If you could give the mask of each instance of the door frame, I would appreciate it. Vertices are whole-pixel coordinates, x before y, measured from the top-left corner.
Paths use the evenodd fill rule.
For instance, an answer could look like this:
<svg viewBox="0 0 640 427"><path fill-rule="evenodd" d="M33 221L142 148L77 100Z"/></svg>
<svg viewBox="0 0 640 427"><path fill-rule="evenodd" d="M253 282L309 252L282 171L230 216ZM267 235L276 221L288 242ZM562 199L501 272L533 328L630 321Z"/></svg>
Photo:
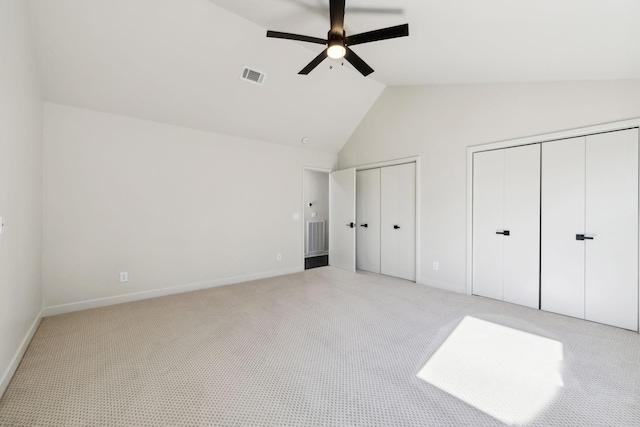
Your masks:
<svg viewBox="0 0 640 427"><path fill-rule="evenodd" d="M421 189L420 185L421 179L421 171L420 156L408 157L356 166L349 166L355 168L356 173L358 171L399 165L411 163L415 163L416 168L415 181L416 189L415 200L416 204L415 221L415 231L416 235L415 244L415 264L416 268L415 275L415 283L422 284L420 273L421 245L420 232L421 228L420 213L420 209L421 205L420 201L421 195Z"/></svg>
<svg viewBox="0 0 640 427"><path fill-rule="evenodd" d="M467 221L466 230L466 293L471 296L472 288L473 260L472 261L473 249L473 156L476 152L487 151L555 141L572 138L635 128L640 128L640 118L635 119L626 120L556 132L527 137L484 144L467 147L467 187L466 192L467 198L466 209L467 207L466 217Z"/></svg>
<svg viewBox="0 0 640 427"><path fill-rule="evenodd" d="M301 264L303 271L305 267L305 246L306 224L304 219L305 205L305 181L304 177L305 175L305 171L311 171L325 173L329 174L335 170L331 169L323 168L308 166L302 166L301 177L302 184L301 189L301 208L300 212L301 232ZM332 208L329 204L329 210ZM326 201L329 203L329 200Z"/></svg>

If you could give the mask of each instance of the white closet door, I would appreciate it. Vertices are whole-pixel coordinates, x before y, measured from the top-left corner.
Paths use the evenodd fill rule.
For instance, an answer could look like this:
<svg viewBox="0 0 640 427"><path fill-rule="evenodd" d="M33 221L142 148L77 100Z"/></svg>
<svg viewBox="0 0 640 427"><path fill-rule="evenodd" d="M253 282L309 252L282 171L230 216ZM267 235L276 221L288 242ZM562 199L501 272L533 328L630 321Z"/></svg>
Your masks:
<svg viewBox="0 0 640 427"><path fill-rule="evenodd" d="M533 308L539 308L539 295L540 283L539 279L540 257L540 144L511 148L504 150L504 219L503 228L510 231L509 236L503 236L504 247L504 267L503 300Z"/></svg>
<svg viewBox="0 0 640 427"><path fill-rule="evenodd" d="M503 231L504 193L504 150L491 151L474 153L473 166L473 261L472 294L502 300L503 296L503 252L504 236L496 233Z"/></svg>
<svg viewBox="0 0 640 427"><path fill-rule="evenodd" d="M415 163L381 168L381 274L397 277L408 280L415 281L415 248L416 244L415 213L416 208Z"/></svg>
<svg viewBox="0 0 640 427"><path fill-rule="evenodd" d="M585 319L633 330L638 330L638 129L587 136L586 143L586 225L585 234L594 240L585 240L586 252Z"/></svg>
<svg viewBox="0 0 640 427"><path fill-rule="evenodd" d="M355 168L343 170L330 173L329 197L330 201L329 238L329 265L349 271L355 272L356 255L355 228Z"/></svg>
<svg viewBox="0 0 640 427"><path fill-rule="evenodd" d="M580 318L584 318L584 242L576 239L576 234L584 234L585 200L585 137L542 143L542 174L541 289L541 309L552 312Z"/></svg>
<svg viewBox="0 0 640 427"><path fill-rule="evenodd" d="M365 170L356 172L356 269L380 274L380 258L381 254L380 239L380 211L381 207L380 168L375 169Z"/></svg>

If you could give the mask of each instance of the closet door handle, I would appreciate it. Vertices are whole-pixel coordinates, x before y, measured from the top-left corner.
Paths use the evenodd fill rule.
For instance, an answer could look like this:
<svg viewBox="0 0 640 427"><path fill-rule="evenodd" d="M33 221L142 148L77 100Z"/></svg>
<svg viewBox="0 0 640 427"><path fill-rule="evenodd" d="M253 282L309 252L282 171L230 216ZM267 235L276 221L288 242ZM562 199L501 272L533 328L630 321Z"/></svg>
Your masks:
<svg viewBox="0 0 640 427"><path fill-rule="evenodd" d="M502 231L497 231L496 233L497 235L510 236L510 231L508 230L504 230Z"/></svg>
<svg viewBox="0 0 640 427"><path fill-rule="evenodd" d="M368 228L368 224L362 224L359 226L363 227Z"/></svg>
<svg viewBox="0 0 640 427"><path fill-rule="evenodd" d="M589 240L594 240L594 237L590 236L587 236L583 234L576 234L576 240L580 241Z"/></svg>
<svg viewBox="0 0 640 427"><path fill-rule="evenodd" d="M396 225L394 225L393 228L397 230L398 229L400 229L400 226Z"/></svg>
<svg viewBox="0 0 640 427"><path fill-rule="evenodd" d="M353 228L354 228L355 224L352 222L345 225L348 227Z"/></svg>

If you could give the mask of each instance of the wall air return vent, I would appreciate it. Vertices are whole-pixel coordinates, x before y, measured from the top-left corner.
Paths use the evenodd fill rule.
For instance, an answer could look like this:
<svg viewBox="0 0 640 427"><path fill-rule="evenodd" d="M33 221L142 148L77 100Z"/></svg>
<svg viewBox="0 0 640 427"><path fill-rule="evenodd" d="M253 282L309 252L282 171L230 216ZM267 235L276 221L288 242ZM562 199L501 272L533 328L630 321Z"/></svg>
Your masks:
<svg viewBox="0 0 640 427"><path fill-rule="evenodd" d="M266 74L251 68L245 66L241 75L241 79L254 83L261 85L263 85L264 81L266 77Z"/></svg>

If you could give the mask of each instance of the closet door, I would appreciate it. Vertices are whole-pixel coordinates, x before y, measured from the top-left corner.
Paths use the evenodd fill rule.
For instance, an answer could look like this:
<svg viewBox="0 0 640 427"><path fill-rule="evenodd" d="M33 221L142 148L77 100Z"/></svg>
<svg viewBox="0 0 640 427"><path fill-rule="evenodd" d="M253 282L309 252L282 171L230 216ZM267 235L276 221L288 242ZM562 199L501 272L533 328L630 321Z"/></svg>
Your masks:
<svg viewBox="0 0 640 427"><path fill-rule="evenodd" d="M584 241L576 240L576 234L585 234L585 137L542 143L542 179L541 282L541 309L573 317L584 318L585 289L584 285L585 275L585 249Z"/></svg>
<svg viewBox="0 0 640 427"><path fill-rule="evenodd" d="M539 242L540 186L540 146L534 145L474 153L473 206L473 294L506 301L534 308L539 308Z"/></svg>
<svg viewBox="0 0 640 427"><path fill-rule="evenodd" d="M503 296L503 274L504 240L503 235L495 233L503 232L504 214L504 163L505 149L474 153L473 166L473 257L472 294L502 300Z"/></svg>
<svg viewBox="0 0 640 427"><path fill-rule="evenodd" d="M356 191L355 184L356 176L355 169L352 168L330 173L329 186L330 211L329 226L329 250L330 254L329 258L331 266L349 271L355 272L356 256L355 227L355 201Z"/></svg>
<svg viewBox="0 0 640 427"><path fill-rule="evenodd" d="M539 308L540 270L540 144L512 148L504 150L504 216L503 228L510 231L509 236L502 236L504 244L503 269L503 300L533 308Z"/></svg>
<svg viewBox="0 0 640 427"><path fill-rule="evenodd" d="M585 305L585 319L633 330L638 330L638 129L587 136L586 141L586 237L590 239L584 241L586 252Z"/></svg>
<svg viewBox="0 0 640 427"><path fill-rule="evenodd" d="M416 193L415 182L416 178L415 163L381 168L381 274L397 277L408 280L415 281L415 259L416 233L415 229Z"/></svg>
<svg viewBox="0 0 640 427"><path fill-rule="evenodd" d="M356 172L356 269L380 274L380 258L381 254L380 239L380 216L381 202L380 198L381 194L380 179L381 173L379 168L376 169L366 170Z"/></svg>

